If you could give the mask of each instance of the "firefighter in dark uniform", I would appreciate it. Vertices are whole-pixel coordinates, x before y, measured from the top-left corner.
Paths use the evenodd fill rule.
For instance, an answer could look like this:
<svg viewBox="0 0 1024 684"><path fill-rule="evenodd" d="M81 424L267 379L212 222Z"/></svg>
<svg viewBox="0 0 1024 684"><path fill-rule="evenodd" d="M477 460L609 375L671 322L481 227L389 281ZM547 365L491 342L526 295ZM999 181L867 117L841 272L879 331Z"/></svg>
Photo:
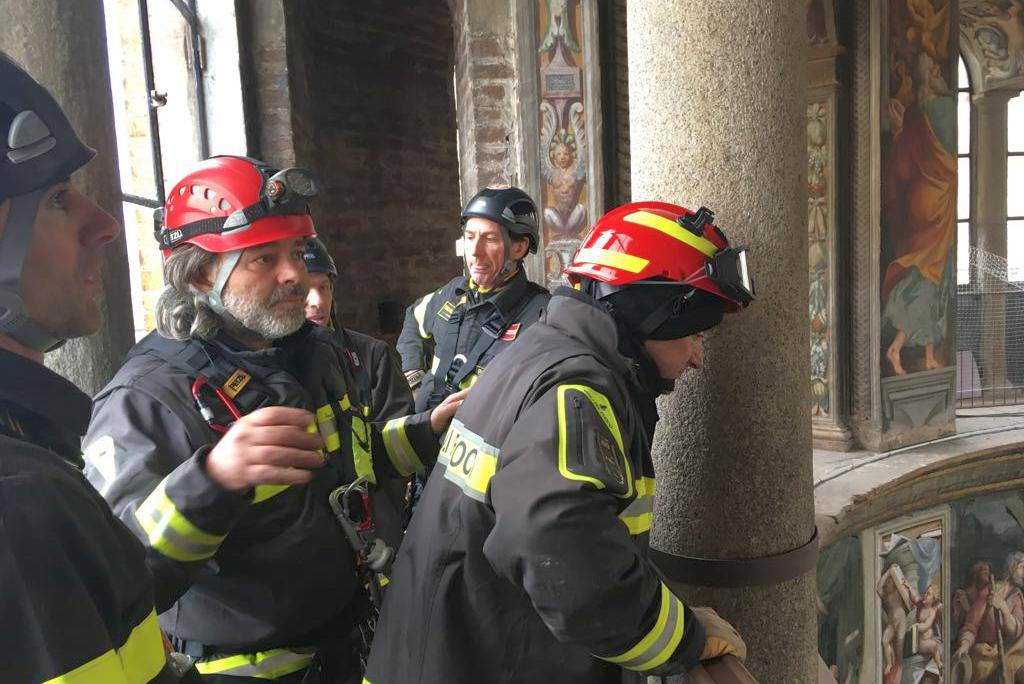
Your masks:
<svg viewBox="0 0 1024 684"><path fill-rule="evenodd" d="M373 414L386 417L406 415L414 410L410 389L401 371L401 364L397 355L385 342L342 326L338 318L334 295L338 272L336 264L324 243L316 236L307 240L304 258L309 276L310 286L305 305L306 318L333 331L335 342L343 348L353 367L353 374L358 374L368 385L374 408ZM384 484L385 490L377 493L391 499L385 505L394 508L404 508L405 483L391 478ZM387 542L396 549L401 542L401 530L388 529ZM461 400L469 390L460 390L454 400Z"/></svg>
<svg viewBox="0 0 1024 684"><path fill-rule="evenodd" d="M364 681L374 684L466 684L484 682L608 684L682 672L704 659L730 653L745 657L745 647L735 630L708 608L690 608L675 596L646 558L655 484L650 448L657 415L655 401L687 367L702 365L701 334L753 299L744 250L731 247L705 208L695 213L670 204L647 202L623 206L602 217L584 240L566 274L576 287L557 289L543 318L495 361L473 389L445 437L438 460L398 558Z"/></svg>
<svg viewBox="0 0 1024 684"><path fill-rule="evenodd" d="M0 681L11 684L52 682L83 684L179 682L167 657L154 608L153 583L141 545L82 476L80 441L88 422L90 399L72 384L43 366L43 354L60 346L65 339L95 333L101 320L97 302L104 249L121 231L112 217L70 185L68 178L94 156L95 151L80 142L57 103L32 78L0 52L0 588Z"/></svg>
<svg viewBox="0 0 1024 684"><path fill-rule="evenodd" d="M304 169L277 170L253 159L217 156L201 163L169 191L158 239L164 252L166 287L157 305L157 330L139 343L111 382L97 395L85 444L86 474L118 515L145 544L150 566L173 579L158 587L156 603L162 626L177 649L193 658L206 681L219 681L358 682L360 642L368 640L373 615L365 595L378 596L390 555L374 524L388 513L364 506L370 490L388 478L404 477L436 457L437 439L457 405L443 404L432 412L396 417L381 415L394 403L376 396L326 329L305 321L303 309L309 281L303 258L306 240L315 233L307 202L317 191L316 181Z"/></svg>
<svg viewBox="0 0 1024 684"><path fill-rule="evenodd" d="M418 410L424 410L438 404L451 393L471 386L495 356L516 340L523 331L540 317L549 298L548 290L528 280L522 262L527 253L536 253L539 241L537 211L533 200L522 190L511 187L502 189L484 188L473 197L462 212L462 251L467 275L454 278L435 292L425 295L408 308L397 347L402 359L402 367L411 387L418 388L416 404Z"/></svg>
<svg viewBox="0 0 1024 684"><path fill-rule="evenodd" d="M402 359L402 368L410 386L416 391L416 410L425 410L438 404L454 392L471 387L494 357L517 340L521 333L540 318L550 297L546 289L528 280L522 261L528 253L536 253L539 242L537 211L533 200L519 188L510 187L481 189L467 204L461 215L462 227L461 250L467 275L454 278L435 292L425 295L408 308L397 346ZM409 493L409 515L417 503L432 466L416 474Z"/></svg>

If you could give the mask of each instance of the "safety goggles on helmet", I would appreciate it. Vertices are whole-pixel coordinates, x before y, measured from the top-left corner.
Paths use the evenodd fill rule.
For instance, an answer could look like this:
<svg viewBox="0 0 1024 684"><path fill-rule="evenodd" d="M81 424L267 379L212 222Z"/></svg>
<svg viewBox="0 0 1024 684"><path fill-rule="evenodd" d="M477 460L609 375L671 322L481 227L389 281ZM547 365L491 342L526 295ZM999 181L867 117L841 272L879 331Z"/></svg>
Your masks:
<svg viewBox="0 0 1024 684"><path fill-rule="evenodd" d="M682 282L692 284L698 280L708 278L718 286L729 298L743 306L750 304L756 297L753 282L748 269L746 255L747 251L746 247L728 247L719 251L705 263L703 268Z"/></svg>
<svg viewBox="0 0 1024 684"><path fill-rule="evenodd" d="M269 167L256 165L257 169L263 178L258 201L235 211L225 217L215 217L194 222L172 229L164 229L162 210L157 210L157 227L153 233L162 250L171 250L182 243L203 234L230 234L244 231L257 221L266 217L310 214L308 202L319 194L319 184L312 172L304 168L294 167L277 171Z"/></svg>

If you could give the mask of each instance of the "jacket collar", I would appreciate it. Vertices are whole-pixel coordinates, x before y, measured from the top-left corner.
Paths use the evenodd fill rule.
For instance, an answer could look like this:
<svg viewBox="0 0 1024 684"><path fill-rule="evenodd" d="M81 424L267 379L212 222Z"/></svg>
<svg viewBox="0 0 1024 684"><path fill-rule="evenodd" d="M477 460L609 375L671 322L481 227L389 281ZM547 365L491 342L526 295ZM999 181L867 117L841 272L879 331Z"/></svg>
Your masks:
<svg viewBox="0 0 1024 684"><path fill-rule="evenodd" d="M512 277L501 286L485 293L470 287L468 276L454 291L457 296L468 295L471 307L488 301L499 312L506 323L511 322L510 319L521 299L528 291L530 283L523 268L519 267ZM474 302L474 296L479 298Z"/></svg>
<svg viewBox="0 0 1024 684"><path fill-rule="evenodd" d="M562 286L554 290L545 315L546 323L566 335L583 343L596 352L601 361L617 372L632 375L632 361L622 355L618 350L619 337L616 325L612 317L596 300L570 287Z"/></svg>
<svg viewBox="0 0 1024 684"><path fill-rule="evenodd" d="M91 412L91 399L71 382L40 364L8 351L0 349L0 401L14 405L46 421L57 431L65 435L69 442L77 440L87 431Z"/></svg>

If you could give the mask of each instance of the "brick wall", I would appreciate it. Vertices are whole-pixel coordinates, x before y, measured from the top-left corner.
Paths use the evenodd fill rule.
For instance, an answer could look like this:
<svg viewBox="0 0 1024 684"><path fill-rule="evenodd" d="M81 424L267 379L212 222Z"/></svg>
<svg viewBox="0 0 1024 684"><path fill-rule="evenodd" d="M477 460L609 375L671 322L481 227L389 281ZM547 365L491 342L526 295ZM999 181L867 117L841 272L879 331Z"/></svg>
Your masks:
<svg viewBox="0 0 1024 684"><path fill-rule="evenodd" d="M519 184L521 180L518 170L517 147L519 133L517 123L518 110L514 34L509 4L490 0L453 0L456 83L460 147L462 197L467 200L481 187L497 184Z"/></svg>
<svg viewBox="0 0 1024 684"><path fill-rule="evenodd" d="M444 4L431 0L410 0L402 2L366 3L286 3L284 9L287 50L288 130L298 164L314 169L324 187L313 208L317 228L338 263L341 272L336 297L340 315L346 326L393 341L405 309L415 298L433 289L462 271L454 252L460 206L453 75L453 28ZM282 72L281 54L270 49L252 53L250 71L264 83ZM265 121L258 124L261 140L275 140ZM259 23L260 15L252 14L249 23ZM276 117L283 109L277 108L265 119Z"/></svg>

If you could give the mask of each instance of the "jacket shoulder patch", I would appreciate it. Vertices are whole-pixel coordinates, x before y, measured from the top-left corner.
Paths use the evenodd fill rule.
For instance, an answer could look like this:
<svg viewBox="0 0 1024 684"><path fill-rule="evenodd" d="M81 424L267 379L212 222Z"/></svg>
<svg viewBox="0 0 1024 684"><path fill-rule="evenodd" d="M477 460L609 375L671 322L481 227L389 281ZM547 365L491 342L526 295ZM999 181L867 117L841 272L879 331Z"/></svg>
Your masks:
<svg viewBox="0 0 1024 684"><path fill-rule="evenodd" d="M585 482L600 490L605 490L619 497L632 497L633 480L629 464L625 456L621 432L609 400L604 394L584 385L562 385L557 388L558 433L559 439L558 458L559 472L568 479Z"/></svg>

